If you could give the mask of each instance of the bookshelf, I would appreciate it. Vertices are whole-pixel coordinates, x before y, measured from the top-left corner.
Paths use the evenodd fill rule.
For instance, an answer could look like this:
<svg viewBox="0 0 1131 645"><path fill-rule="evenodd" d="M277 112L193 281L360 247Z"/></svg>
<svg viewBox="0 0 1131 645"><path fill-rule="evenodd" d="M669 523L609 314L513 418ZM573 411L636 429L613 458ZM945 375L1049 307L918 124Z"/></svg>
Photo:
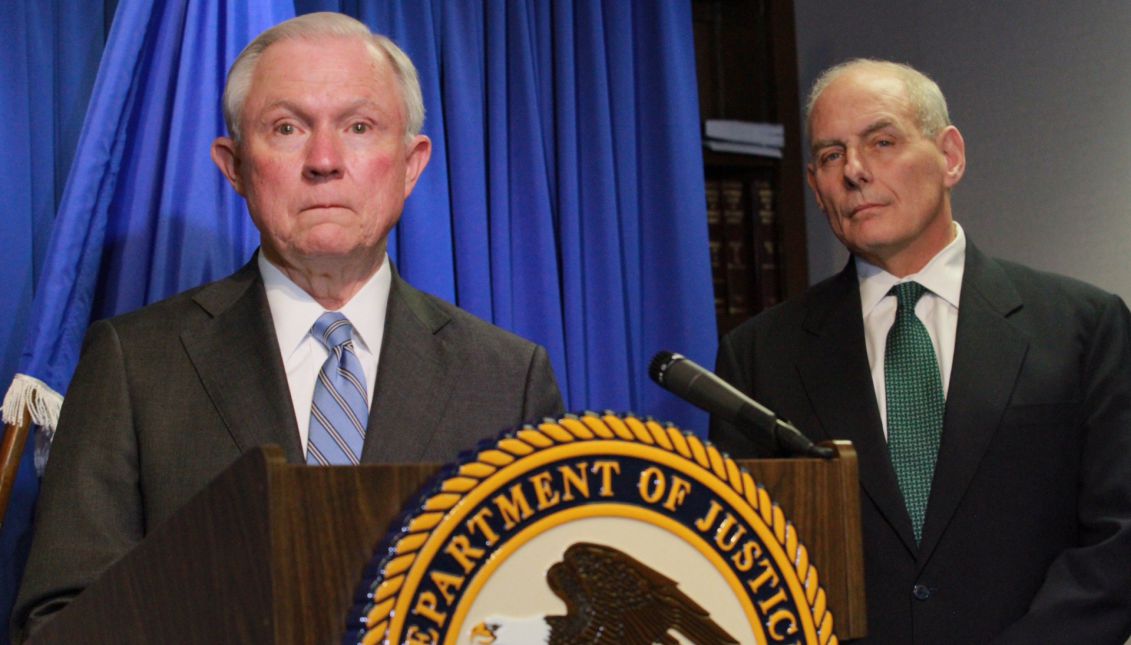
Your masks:
<svg viewBox="0 0 1131 645"><path fill-rule="evenodd" d="M763 309L803 291L808 285L803 176L793 0L692 0L701 120L722 119L783 124L785 140L781 159L704 150L707 209L717 318L720 336Z"/></svg>

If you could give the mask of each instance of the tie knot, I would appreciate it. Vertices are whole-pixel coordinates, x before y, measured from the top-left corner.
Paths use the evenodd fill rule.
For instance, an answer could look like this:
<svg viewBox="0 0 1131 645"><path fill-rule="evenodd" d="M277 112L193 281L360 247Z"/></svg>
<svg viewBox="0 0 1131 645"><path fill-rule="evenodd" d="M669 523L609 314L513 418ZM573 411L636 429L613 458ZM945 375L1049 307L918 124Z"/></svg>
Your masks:
<svg viewBox="0 0 1131 645"><path fill-rule="evenodd" d="M339 312L326 312L318 318L311 330L312 335L330 349L339 347L351 341L353 326L344 315Z"/></svg>
<svg viewBox="0 0 1131 645"><path fill-rule="evenodd" d="M927 290L924 286L916 282L912 281L898 284L892 287L888 294L893 294L897 297L898 307L899 310L908 310L913 309L920 298Z"/></svg>

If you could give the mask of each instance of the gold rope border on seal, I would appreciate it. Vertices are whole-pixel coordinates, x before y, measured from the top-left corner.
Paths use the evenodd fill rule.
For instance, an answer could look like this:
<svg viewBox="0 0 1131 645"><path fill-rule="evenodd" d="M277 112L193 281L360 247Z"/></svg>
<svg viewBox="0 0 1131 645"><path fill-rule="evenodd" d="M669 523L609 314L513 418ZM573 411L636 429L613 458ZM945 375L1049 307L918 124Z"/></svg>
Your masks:
<svg viewBox="0 0 1131 645"><path fill-rule="evenodd" d="M816 628L819 645L838 645L839 641L833 631L833 616L828 609L825 591L820 585L816 567L810 562L807 549L800 541L794 527L764 488L758 485L750 474L709 444L673 425L665 427L654 421L607 413L599 417L593 414L525 427L497 441L494 447L478 452L477 461L460 465L458 473L442 482L437 493L432 494L423 504L423 511L412 518L404 536L399 539L392 550L394 554L379 573L383 580L374 593L373 606L366 616L367 630L361 642L368 645L386 641L390 616L400 590L417 554L446 513L469 492L500 469L537 451L576 441L616 439L656 446L677 454L711 472L743 498L762 519L792 562L795 571L802 584Z"/></svg>

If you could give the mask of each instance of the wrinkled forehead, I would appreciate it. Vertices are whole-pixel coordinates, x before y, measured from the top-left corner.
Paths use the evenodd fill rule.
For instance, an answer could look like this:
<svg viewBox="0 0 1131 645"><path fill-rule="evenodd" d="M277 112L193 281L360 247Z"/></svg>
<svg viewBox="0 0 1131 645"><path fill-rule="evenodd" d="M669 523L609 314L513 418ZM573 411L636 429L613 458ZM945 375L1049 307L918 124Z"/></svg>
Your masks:
<svg viewBox="0 0 1131 645"><path fill-rule="evenodd" d="M832 121L873 120L883 114L910 121L909 125L916 124L916 116L905 82L896 75L880 70L863 68L858 70L848 70L829 83L815 100L808 124L809 133L811 138L820 134L814 130Z"/></svg>
<svg viewBox="0 0 1131 645"><path fill-rule="evenodd" d="M297 103L328 105L365 99L380 105L384 111L395 112L401 119L405 116L400 86L391 62L379 48L363 39L346 37L292 38L274 43L264 51L254 70L242 109L246 116L280 103Z"/></svg>
<svg viewBox="0 0 1131 645"><path fill-rule="evenodd" d="M375 44L360 37L327 35L297 36L279 40L264 49L252 72L252 82L262 81L265 76L284 77L306 75L313 69L321 67L334 68L355 67L360 65L372 70L372 77L375 81L393 72L392 64L387 55Z"/></svg>

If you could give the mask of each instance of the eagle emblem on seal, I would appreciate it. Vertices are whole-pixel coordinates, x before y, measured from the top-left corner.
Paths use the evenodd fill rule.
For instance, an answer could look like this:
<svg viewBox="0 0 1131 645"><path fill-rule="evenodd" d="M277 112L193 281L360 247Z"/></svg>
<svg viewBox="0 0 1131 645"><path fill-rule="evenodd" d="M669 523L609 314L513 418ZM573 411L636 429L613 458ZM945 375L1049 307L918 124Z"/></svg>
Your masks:
<svg viewBox="0 0 1131 645"><path fill-rule="evenodd" d="M549 587L566 605L566 614L515 618L492 616L470 628L470 642L476 645L511 645L532 643L614 645L675 645L680 642L671 633L676 632L688 641L702 645L730 644L739 642L712 620L709 612L681 591L676 582L619 550L605 545L583 542L570 545L561 559L547 570L546 579Z"/></svg>

